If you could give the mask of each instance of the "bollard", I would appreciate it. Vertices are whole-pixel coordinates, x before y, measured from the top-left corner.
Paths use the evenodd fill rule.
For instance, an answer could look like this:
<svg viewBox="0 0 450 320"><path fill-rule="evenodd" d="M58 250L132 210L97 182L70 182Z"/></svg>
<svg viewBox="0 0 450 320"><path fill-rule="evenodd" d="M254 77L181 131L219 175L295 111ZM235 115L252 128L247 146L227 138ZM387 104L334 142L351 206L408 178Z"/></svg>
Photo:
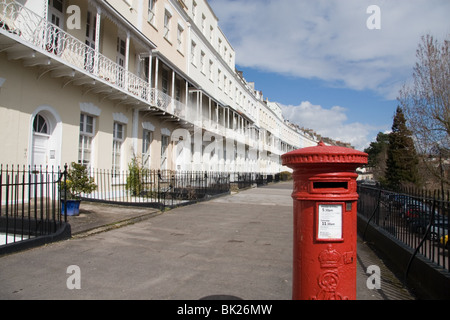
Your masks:
<svg viewBox="0 0 450 320"><path fill-rule="evenodd" d="M358 198L356 178L357 178L356 168L367 163L368 154L352 149L334 146L327 146L321 141L318 146L300 149L282 155L283 164L293 169L294 186L292 196L294 201L293 266L293 273L292 296L293 300L356 300L356 292L357 210L356 202Z"/></svg>

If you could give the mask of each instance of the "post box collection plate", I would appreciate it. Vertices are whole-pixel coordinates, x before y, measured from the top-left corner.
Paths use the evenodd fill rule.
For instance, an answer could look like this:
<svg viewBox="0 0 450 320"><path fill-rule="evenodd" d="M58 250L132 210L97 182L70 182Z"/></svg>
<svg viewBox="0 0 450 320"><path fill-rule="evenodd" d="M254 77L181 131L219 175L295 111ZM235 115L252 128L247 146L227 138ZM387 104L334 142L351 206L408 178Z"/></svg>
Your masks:
<svg viewBox="0 0 450 320"><path fill-rule="evenodd" d="M317 228L316 241L328 241L332 242L339 241L343 241L343 203L331 203L333 204L327 203L317 204L317 220Z"/></svg>

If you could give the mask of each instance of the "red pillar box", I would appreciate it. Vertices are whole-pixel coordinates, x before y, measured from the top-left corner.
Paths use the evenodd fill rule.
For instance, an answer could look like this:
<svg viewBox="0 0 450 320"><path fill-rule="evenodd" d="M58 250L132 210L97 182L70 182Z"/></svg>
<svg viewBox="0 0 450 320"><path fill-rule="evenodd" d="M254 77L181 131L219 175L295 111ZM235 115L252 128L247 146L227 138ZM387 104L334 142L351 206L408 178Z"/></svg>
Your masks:
<svg viewBox="0 0 450 320"><path fill-rule="evenodd" d="M294 189L292 195L294 202L293 270L293 288L292 296L294 300L356 300L356 256L357 244L356 215L358 194L356 181L357 175L355 171L358 167L367 163L368 154L352 149L334 146L327 146L321 141L318 146L296 150L282 156L283 165L293 168Z"/></svg>

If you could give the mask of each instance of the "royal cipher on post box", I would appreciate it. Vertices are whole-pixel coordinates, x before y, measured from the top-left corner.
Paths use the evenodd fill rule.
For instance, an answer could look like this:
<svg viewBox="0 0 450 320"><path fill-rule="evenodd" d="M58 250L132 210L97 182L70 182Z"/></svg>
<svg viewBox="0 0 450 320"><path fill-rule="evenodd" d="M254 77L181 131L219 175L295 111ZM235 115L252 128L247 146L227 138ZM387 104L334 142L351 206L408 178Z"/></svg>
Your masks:
<svg viewBox="0 0 450 320"><path fill-rule="evenodd" d="M327 146L321 141L316 147L310 147L292 151L282 156L283 165L292 168L294 184L292 196L294 201L293 260L293 273L292 296L293 300L355 300L356 296L357 212L357 168L367 163L368 154L353 149L335 146Z"/></svg>

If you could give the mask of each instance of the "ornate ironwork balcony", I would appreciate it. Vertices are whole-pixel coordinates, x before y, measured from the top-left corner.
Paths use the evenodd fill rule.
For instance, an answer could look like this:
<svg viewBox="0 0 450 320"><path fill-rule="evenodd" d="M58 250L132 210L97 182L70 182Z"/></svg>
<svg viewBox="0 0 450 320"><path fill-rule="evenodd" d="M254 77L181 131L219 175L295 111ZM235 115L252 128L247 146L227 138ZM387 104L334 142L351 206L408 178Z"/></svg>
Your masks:
<svg viewBox="0 0 450 320"><path fill-rule="evenodd" d="M8 53L9 58L16 60L25 58L27 66L44 65L51 66L51 73L58 76L75 77L75 71L89 77L92 81L95 90L105 84L111 88L102 90L105 92L111 92L111 97L124 100L130 96L144 103L180 118L184 118L186 107L183 103L176 101L166 94L155 88L151 88L148 82L124 68L118 64L55 25L49 22L18 2L5 0L0 0L0 33L12 40L1 45L0 50ZM77 79L75 83L86 84L88 80ZM53 67L60 63L61 69ZM64 65L73 70L63 69Z"/></svg>

